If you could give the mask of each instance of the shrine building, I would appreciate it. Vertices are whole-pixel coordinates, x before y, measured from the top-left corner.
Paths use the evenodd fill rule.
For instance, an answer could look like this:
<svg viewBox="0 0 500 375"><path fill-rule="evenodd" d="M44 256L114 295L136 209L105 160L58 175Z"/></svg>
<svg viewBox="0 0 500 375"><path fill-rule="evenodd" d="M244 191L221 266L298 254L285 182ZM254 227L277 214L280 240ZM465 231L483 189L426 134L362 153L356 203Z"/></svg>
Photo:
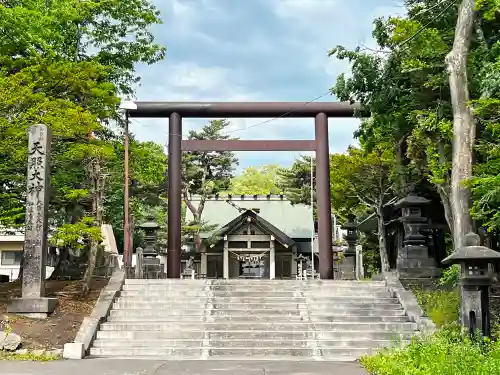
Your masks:
<svg viewBox="0 0 500 375"><path fill-rule="evenodd" d="M312 208L302 204L293 205L282 195L229 195L208 197L201 216L203 222L210 226L217 226L213 231L201 233L203 244L198 253L194 244L187 247L182 255L182 271L190 263L199 278L232 278L295 279L297 274L302 269L311 268L311 249L317 247ZM196 208L200 203L200 197L194 196L190 200ZM193 214L187 209L186 224L193 220ZM315 251L315 264L317 269L318 256Z"/></svg>

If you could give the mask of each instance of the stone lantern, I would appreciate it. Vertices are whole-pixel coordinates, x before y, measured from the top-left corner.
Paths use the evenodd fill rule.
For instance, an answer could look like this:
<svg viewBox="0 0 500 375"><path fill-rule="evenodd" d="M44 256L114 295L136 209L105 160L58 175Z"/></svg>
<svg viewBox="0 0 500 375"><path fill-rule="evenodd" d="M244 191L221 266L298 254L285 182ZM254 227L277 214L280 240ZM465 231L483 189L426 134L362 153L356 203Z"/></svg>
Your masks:
<svg viewBox="0 0 500 375"><path fill-rule="evenodd" d="M399 278L429 278L438 277L441 272L437 267L435 259L429 255L428 249L426 245L426 237L421 233L421 229L427 224L427 218L423 216L422 211L423 208L432 202L426 198L410 194L395 203L394 208L401 209L401 216L399 220L403 224L404 232L404 236L402 246L398 247L397 262L397 272Z"/></svg>
<svg viewBox="0 0 500 375"><path fill-rule="evenodd" d="M141 229L145 232L144 240L145 246L143 250L143 254L145 258L155 257L157 256L157 252L155 248L155 244L157 236L157 232L159 228L159 226L151 216L147 222L142 223L139 227Z"/></svg>
<svg viewBox="0 0 500 375"><path fill-rule="evenodd" d="M341 226L341 228L347 231L347 236L346 234L345 239L348 245L348 247L344 254L346 257L351 256L355 256L356 254L357 229L357 224L354 220L354 216L350 216L347 222Z"/></svg>
<svg viewBox="0 0 500 375"><path fill-rule="evenodd" d="M470 233L465 236L464 245L442 261L443 264L459 264L461 268L461 277L460 281L461 291L461 299L460 318L462 326L468 330L472 338L478 329L483 337L490 337L491 333L490 329L489 292L493 276L490 270L490 265L496 265L500 263L500 253L486 247L480 245L480 236L474 233Z"/></svg>
<svg viewBox="0 0 500 375"><path fill-rule="evenodd" d="M348 221L340 227L348 232L345 237L348 247L344 252L344 259L339 267L342 279L356 279L356 251L357 229L357 224L354 220L354 216L349 216Z"/></svg>

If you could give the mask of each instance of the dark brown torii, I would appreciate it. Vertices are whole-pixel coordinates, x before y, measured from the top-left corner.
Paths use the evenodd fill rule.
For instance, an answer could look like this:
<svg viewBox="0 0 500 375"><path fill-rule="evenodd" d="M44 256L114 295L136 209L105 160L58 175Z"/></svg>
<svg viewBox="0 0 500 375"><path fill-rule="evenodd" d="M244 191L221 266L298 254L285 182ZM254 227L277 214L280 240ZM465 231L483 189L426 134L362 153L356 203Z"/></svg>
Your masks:
<svg viewBox="0 0 500 375"><path fill-rule="evenodd" d="M318 224L319 270L321 279L333 279L332 233L329 164L328 117L353 117L359 106L355 104L336 102L161 102L135 101L136 108L128 110L129 117L139 118L169 118L168 175L168 196L169 200L168 225L167 278L180 278L181 270L181 169L182 151L316 151L316 188ZM302 118L315 118L315 140L182 140L182 117L187 118L269 118L275 117Z"/></svg>

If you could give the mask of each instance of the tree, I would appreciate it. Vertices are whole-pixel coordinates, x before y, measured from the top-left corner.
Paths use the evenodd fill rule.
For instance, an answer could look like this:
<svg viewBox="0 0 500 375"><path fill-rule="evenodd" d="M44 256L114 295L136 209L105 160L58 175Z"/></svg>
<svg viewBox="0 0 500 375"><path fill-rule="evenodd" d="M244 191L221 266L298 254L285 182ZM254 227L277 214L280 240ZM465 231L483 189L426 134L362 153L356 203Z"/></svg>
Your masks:
<svg viewBox="0 0 500 375"><path fill-rule="evenodd" d="M300 156L290 168L282 168L278 170L278 188L286 195L288 200L293 204L303 204L313 206L314 212L316 212L315 201L315 191L313 191L313 202L311 202L311 176L314 182L316 175L316 171L315 160L310 156ZM312 170L312 177L311 174L311 168Z"/></svg>
<svg viewBox="0 0 500 375"><path fill-rule="evenodd" d="M118 109L119 95L130 96L138 80L134 70L137 63L151 64L163 58L166 49L156 44L149 28L160 21L158 12L148 0L84 2L77 0L52 0L49 7L45 0L5 0L0 7L0 62L3 68L0 74L0 209L0 224L19 226L23 224L26 163L27 129L32 123L44 123L52 129L53 137L51 178L52 192L50 212L51 226L77 225L85 217L93 216L93 224L97 225L104 220L102 213L105 198L97 190L108 189L102 186L96 189L97 174L107 174L116 157L116 146L119 136L110 125L116 122L121 125Z"/></svg>
<svg viewBox="0 0 500 375"><path fill-rule="evenodd" d="M374 149L370 153L358 148L350 147L347 154L338 154L332 155L332 166L330 174L331 185L332 205L336 212L341 212L346 216L350 213L354 213L356 207L363 206L377 214L379 250L382 271L389 271L389 263L384 217L384 206L394 201L395 192L393 171L394 155L386 150Z"/></svg>
<svg viewBox="0 0 500 375"><path fill-rule="evenodd" d="M196 248L198 252L202 244L200 234L203 228L202 221L202 215L206 199L209 196L228 189L233 175L233 165L237 165L238 161L233 152L226 151L200 152L191 151L183 153L182 181L184 181L182 188L183 201L191 212L194 219L194 223L187 223L193 228ZM234 139L222 132L230 123L225 120L213 120L198 131L191 130L188 135L188 139L194 140L225 140ZM197 207L190 201L193 194L197 195L201 198Z"/></svg>
<svg viewBox="0 0 500 375"><path fill-rule="evenodd" d="M482 163L498 139L491 132L497 106L498 83L496 63L499 55L498 28L496 0L477 1L474 22L471 26L469 17L467 33L459 35L458 40L470 32L470 50L456 47L453 51L453 43L458 16L457 2L449 1L439 12L435 12L436 4L433 0L405 1L408 16L381 18L374 20L374 36L381 49L376 51L360 48L350 51L340 46L331 51L333 56L351 61L352 71L351 77L340 76L332 91L342 100L360 100L371 113L371 121L363 122L356 135L365 142L367 149L384 141L388 150L395 150L398 176L410 176L409 179L398 178L397 191L401 195L401 187L423 178L429 179L441 197L447 222L454 237L455 246L460 244L461 237L469 224L467 202L467 179L471 178L470 166L465 166L464 173L456 174L459 163L454 162L459 154L469 161L477 160ZM459 105L462 111L470 111L470 102L466 90L474 106L475 119L468 114L472 124L464 116L466 126L454 129L454 110ZM462 65L458 75L462 80L456 85L456 74L450 75L447 69L455 61L458 56ZM474 129L478 125L480 152L474 148ZM477 205L473 204L480 218L491 217L492 213L479 212ZM468 13L472 2L466 2ZM466 67L468 80L463 80ZM467 143L457 141L467 137ZM463 194L456 200L451 197Z"/></svg>
<svg viewBox="0 0 500 375"><path fill-rule="evenodd" d="M166 192L167 188L166 180L167 158L162 145L151 142L138 142L131 133L129 154L131 187L130 192L131 215L137 224L147 220L149 216L153 216L160 226L166 224L167 200ZM118 247L122 247L123 241L123 213L124 193L123 189L124 161L124 151L122 142L117 140L114 144L117 157L109 167L106 188L105 221L113 226ZM134 228L134 238L139 239L139 231L136 224ZM136 246L140 245L136 242Z"/></svg>
<svg viewBox="0 0 500 375"><path fill-rule="evenodd" d="M446 57L449 73L451 102L453 110L453 134L452 147L453 151L451 181L451 204L453 215L453 227L454 243L457 248L463 246L463 236L473 230L470 212L471 204L471 195L470 188L464 184L472 177L473 156L476 134L476 125L470 104L470 99L467 74L467 63L473 32L475 13L475 0L462 0L459 10L453 46L452 50Z"/></svg>
<svg viewBox="0 0 500 375"><path fill-rule="evenodd" d="M281 168L277 165L272 164L270 165L266 165L259 168L251 167L246 168L241 174L232 178L227 193L237 195L256 195L278 194L281 192L278 186L279 182L278 181L279 177L278 172Z"/></svg>

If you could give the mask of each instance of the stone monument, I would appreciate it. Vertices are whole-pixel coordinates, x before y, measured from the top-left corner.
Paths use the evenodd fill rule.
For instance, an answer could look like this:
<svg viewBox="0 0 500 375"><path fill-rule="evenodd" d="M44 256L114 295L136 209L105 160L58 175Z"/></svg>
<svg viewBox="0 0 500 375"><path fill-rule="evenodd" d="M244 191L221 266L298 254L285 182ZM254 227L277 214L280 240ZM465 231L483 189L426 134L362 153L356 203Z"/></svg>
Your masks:
<svg viewBox="0 0 500 375"><path fill-rule="evenodd" d="M440 276L441 270L437 267L437 263L433 257L429 256L428 248L426 245L426 238L421 232L421 228L427 224L427 220L422 214L422 208L430 203L428 199L411 194L397 202L394 207L401 210L401 216L400 220L404 228L404 238L402 247L398 248L398 252L396 266L398 277L404 279L432 278Z"/></svg>
<svg viewBox="0 0 500 375"><path fill-rule="evenodd" d="M30 127L29 134L26 205L24 252L24 259L22 275L22 297L13 299L8 307L8 312L36 318L45 318L54 311L57 303L57 298L45 298L46 263L48 250L47 236L48 228L48 209L50 189L50 182L49 171L51 136L50 130L44 125L35 125Z"/></svg>

